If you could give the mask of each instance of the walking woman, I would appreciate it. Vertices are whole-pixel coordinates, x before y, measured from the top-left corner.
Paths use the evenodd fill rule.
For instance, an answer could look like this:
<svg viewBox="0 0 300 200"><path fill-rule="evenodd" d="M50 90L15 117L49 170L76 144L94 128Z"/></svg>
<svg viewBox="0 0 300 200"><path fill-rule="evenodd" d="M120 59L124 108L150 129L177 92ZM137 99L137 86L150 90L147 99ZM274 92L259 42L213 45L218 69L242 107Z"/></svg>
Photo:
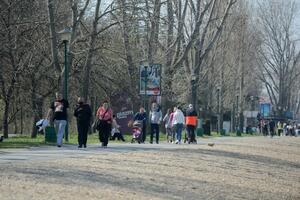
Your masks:
<svg viewBox="0 0 300 200"><path fill-rule="evenodd" d="M176 142L174 143L179 144L181 144L182 134L183 127L185 123L185 120L183 112L182 113L181 108L182 107L178 106L173 116L173 126L175 127L176 137Z"/></svg>
<svg viewBox="0 0 300 200"><path fill-rule="evenodd" d="M103 148L106 148L108 143L109 138L111 133L113 116L113 112L109 105L107 101L104 101L103 104L97 111L96 117L98 117L100 121L98 129L99 131L99 139Z"/></svg>
<svg viewBox="0 0 300 200"><path fill-rule="evenodd" d="M78 103L75 109L74 114L74 115L77 119L78 138L78 148L82 148L82 146L86 149L88 131L90 126L90 122L91 120L92 114L90 106L86 103L85 104L84 98L80 97L78 99Z"/></svg>
<svg viewBox="0 0 300 200"><path fill-rule="evenodd" d="M163 119L164 124L165 122L166 135L167 141L168 143L172 143L173 142L172 137L173 136L172 131L172 125L173 115L171 111L171 109L168 109L166 114Z"/></svg>

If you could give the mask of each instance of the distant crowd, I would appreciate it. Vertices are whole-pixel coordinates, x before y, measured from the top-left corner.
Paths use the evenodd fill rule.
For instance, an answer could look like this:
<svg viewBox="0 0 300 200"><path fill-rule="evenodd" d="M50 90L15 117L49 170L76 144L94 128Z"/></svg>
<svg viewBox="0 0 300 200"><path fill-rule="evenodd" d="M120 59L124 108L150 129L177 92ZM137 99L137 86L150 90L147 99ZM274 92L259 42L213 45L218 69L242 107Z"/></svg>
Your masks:
<svg viewBox="0 0 300 200"><path fill-rule="evenodd" d="M258 127L261 133L265 136L270 135L272 138L274 135L281 136L298 136L300 133L300 124L296 124L298 123L292 121L284 122L285 123L278 121L276 124L275 120L261 120Z"/></svg>

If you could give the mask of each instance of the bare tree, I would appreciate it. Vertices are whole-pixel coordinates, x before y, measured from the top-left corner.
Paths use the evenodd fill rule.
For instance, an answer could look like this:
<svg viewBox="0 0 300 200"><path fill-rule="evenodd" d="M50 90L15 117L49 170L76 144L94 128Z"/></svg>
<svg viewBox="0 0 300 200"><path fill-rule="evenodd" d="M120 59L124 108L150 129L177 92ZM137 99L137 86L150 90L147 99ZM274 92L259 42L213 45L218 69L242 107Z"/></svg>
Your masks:
<svg viewBox="0 0 300 200"><path fill-rule="evenodd" d="M295 84L300 75L300 51L296 49L297 40L293 37L292 30L292 26L295 19L296 9L296 2L292 0L286 1L275 1L271 0L269 1L265 1L260 4L259 15L259 21L261 28L261 44L258 49L260 72L258 75L261 80L264 84L266 88L272 103L274 105L278 115L282 116L283 112L291 109L292 100L291 98L294 91Z"/></svg>

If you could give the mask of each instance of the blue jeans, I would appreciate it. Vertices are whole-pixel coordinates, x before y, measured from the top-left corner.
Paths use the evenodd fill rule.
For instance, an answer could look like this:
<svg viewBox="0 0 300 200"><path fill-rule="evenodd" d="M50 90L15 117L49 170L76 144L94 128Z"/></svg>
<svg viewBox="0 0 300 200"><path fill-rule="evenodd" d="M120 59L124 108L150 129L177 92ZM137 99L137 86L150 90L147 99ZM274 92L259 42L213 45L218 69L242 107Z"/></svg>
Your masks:
<svg viewBox="0 0 300 200"><path fill-rule="evenodd" d="M183 124L177 124L175 125L176 139L180 142L181 142L182 134Z"/></svg>
<svg viewBox="0 0 300 200"><path fill-rule="evenodd" d="M54 120L54 125L57 135L57 145L60 145L61 147L63 138L65 131L65 129L67 122L66 120Z"/></svg>

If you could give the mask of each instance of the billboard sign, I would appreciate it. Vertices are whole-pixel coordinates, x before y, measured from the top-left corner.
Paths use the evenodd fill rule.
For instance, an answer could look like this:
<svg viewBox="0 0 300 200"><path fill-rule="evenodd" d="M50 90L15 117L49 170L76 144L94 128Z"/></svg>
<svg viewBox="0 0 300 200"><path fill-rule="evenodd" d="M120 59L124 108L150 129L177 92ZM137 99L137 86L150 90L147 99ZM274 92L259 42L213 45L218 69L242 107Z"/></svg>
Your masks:
<svg viewBox="0 0 300 200"><path fill-rule="evenodd" d="M139 73L140 75L140 90L139 94L141 95L145 95L145 93L149 96L157 96L161 95L161 64L150 64L148 65L140 65Z"/></svg>

